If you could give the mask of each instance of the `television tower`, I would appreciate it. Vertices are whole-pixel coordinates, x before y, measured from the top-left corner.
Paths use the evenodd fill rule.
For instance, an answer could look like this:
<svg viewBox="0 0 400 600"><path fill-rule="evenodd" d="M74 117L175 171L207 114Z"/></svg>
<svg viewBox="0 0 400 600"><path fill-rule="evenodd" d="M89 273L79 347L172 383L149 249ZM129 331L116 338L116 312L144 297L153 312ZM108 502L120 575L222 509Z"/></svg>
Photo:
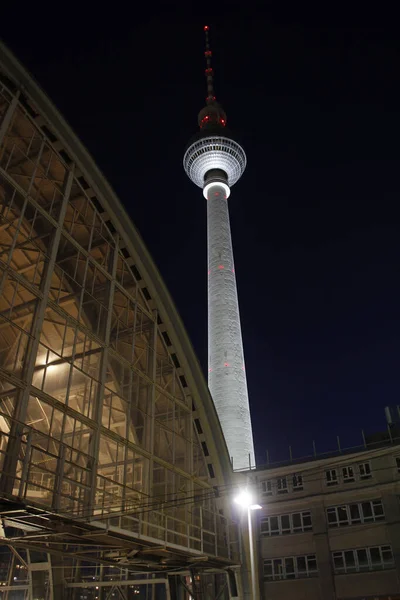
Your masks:
<svg viewBox="0 0 400 600"><path fill-rule="evenodd" d="M212 54L209 43L209 27L205 25L206 47L205 51L207 90L206 106L199 112L198 119L200 130L190 142L183 159L185 172L194 183L203 189L203 194L207 201L208 267L208 385L219 417L234 469L246 469L255 465L254 450L243 349L228 207L229 190L240 178L246 168L246 156L243 149L226 129L226 114L215 98L211 62Z"/></svg>

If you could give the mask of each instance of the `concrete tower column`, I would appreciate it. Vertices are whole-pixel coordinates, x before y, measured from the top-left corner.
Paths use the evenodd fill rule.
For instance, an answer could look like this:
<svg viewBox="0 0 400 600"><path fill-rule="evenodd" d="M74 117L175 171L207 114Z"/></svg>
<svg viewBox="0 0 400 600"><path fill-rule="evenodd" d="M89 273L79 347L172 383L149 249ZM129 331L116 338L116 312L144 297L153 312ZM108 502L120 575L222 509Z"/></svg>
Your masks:
<svg viewBox="0 0 400 600"><path fill-rule="evenodd" d="M229 217L227 193L227 185L217 182L206 185L205 192L207 199L208 256L208 384L219 416L233 464L234 469L244 469L254 465L254 452L242 338Z"/></svg>
<svg viewBox="0 0 400 600"><path fill-rule="evenodd" d="M212 54L209 43L209 27L205 25L206 47L205 51L207 87L206 106L199 112L198 121L200 130L189 144L184 154L183 165L188 177L202 190L207 202L208 242L208 339L209 387L220 421L234 469L248 469L255 466L254 450L240 321L227 200L232 186L240 179L246 167L247 158L242 147L226 128L227 115L215 98L213 84Z"/></svg>

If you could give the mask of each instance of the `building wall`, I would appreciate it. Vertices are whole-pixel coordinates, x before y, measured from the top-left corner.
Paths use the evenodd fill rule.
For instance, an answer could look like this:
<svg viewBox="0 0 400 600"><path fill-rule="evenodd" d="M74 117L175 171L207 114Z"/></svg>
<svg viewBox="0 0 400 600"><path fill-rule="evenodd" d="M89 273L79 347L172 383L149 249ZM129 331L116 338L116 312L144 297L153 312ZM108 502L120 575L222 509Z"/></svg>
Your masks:
<svg viewBox="0 0 400 600"><path fill-rule="evenodd" d="M305 462L301 464L258 470L253 476L263 508L257 516L257 543L261 598L288 600L306 598L310 600L393 599L400 596L400 446L389 447Z"/></svg>

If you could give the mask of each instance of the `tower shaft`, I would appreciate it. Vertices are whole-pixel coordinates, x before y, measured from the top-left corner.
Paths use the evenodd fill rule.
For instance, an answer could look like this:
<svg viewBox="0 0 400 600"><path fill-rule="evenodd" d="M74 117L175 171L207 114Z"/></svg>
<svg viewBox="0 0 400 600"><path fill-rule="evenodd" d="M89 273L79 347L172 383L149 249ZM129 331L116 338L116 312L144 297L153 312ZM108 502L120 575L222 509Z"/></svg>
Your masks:
<svg viewBox="0 0 400 600"><path fill-rule="evenodd" d="M234 469L244 469L255 466L253 440L246 377L235 272L231 236L226 185L216 182L206 187L207 205L208 248L208 362L209 374L208 378L209 388L218 414L233 464Z"/></svg>

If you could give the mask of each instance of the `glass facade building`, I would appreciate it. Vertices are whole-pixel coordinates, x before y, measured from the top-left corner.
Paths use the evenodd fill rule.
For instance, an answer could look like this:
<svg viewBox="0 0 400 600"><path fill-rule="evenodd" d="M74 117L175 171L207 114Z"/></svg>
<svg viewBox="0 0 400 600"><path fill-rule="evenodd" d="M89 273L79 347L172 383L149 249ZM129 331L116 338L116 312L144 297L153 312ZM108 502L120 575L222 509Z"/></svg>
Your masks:
<svg viewBox="0 0 400 600"><path fill-rule="evenodd" d="M0 503L2 512L1 598L52 598L56 589L60 598L83 598L105 598L114 585L116 598L184 597L172 572L182 572L189 585L226 586L220 597L227 598L237 593L229 570L238 564L238 536L223 495L216 492L230 483L229 457L212 401L181 322L147 250L109 185L56 109L11 54L0 47ZM145 583L152 573L152 586Z"/></svg>

